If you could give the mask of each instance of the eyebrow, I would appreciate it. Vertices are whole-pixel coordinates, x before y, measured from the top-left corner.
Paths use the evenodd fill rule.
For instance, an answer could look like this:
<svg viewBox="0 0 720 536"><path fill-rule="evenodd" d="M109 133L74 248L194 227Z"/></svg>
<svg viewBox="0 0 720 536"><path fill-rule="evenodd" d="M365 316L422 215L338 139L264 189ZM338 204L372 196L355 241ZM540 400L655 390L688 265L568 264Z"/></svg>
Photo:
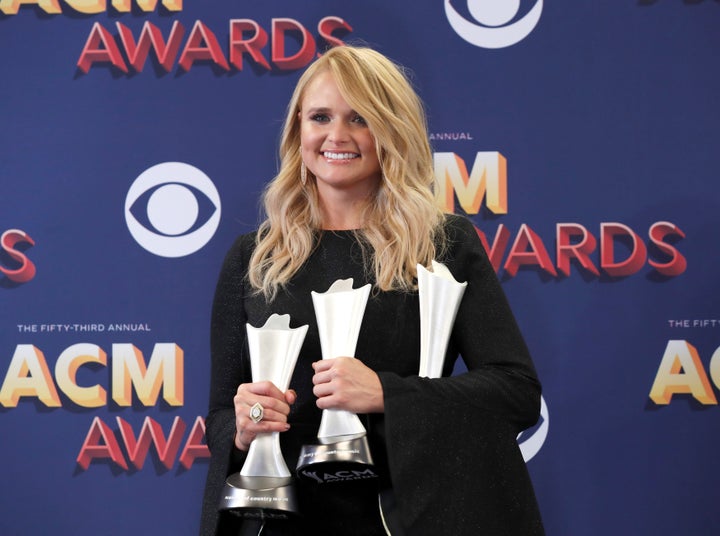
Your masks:
<svg viewBox="0 0 720 536"><path fill-rule="evenodd" d="M305 113L315 113L322 112L326 113L330 111L330 109L326 107L315 107L307 109Z"/></svg>
<svg viewBox="0 0 720 536"><path fill-rule="evenodd" d="M332 113L332 112L331 108L327 107L311 107L306 110L302 111L303 114L324 113ZM359 115L357 111L351 108L350 113L351 114L355 114Z"/></svg>

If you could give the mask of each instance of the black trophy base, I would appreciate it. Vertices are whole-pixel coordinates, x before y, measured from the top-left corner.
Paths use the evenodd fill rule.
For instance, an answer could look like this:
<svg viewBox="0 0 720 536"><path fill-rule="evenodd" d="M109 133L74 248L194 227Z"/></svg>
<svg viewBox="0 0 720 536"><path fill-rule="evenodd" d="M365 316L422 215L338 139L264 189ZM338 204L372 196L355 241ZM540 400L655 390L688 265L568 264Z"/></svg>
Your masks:
<svg viewBox="0 0 720 536"><path fill-rule="evenodd" d="M219 509L226 511L244 518L263 519L288 519L292 515L298 513L299 509L294 489L292 477L283 478L248 476L243 476L239 473L235 473L227 478L222 494Z"/></svg>
<svg viewBox="0 0 720 536"><path fill-rule="evenodd" d="M373 479L379 476L374 466L367 439L364 434L360 436L352 436L348 438L342 438L332 443L325 443L313 445L304 445L301 450L296 470L297 476L304 481L319 484L342 482Z"/></svg>

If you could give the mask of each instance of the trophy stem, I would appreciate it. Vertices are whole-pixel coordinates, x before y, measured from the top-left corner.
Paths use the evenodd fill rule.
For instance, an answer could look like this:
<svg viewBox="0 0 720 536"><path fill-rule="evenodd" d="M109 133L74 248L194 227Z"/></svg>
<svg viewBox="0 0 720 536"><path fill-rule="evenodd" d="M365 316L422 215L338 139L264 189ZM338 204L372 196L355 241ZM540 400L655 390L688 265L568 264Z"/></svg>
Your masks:
<svg viewBox="0 0 720 536"><path fill-rule="evenodd" d="M321 422L317 436L321 441L332 439L333 437L352 436L360 434L365 434L366 430L359 418L356 414L343 410L324 410L321 417Z"/></svg>
<svg viewBox="0 0 720 536"><path fill-rule="evenodd" d="M281 452L278 432L269 433L258 434L251 444L244 464L240 473L243 476L255 476L259 475L276 478L282 478L292 476L285 462Z"/></svg>

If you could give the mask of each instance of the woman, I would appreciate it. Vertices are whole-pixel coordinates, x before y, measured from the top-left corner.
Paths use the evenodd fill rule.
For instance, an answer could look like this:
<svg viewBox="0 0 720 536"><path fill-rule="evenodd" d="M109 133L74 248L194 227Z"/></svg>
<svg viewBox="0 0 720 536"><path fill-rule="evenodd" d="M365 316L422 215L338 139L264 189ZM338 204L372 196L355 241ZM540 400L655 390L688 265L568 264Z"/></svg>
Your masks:
<svg viewBox="0 0 720 536"><path fill-rule="evenodd" d="M207 439L212 457L204 499L203 534L238 534L240 519L216 511L225 477L239 469L257 433L279 431L288 467L295 467L302 444L315 444L322 409L348 410L363 417L373 456L382 478L374 481L298 486L303 516L287 523L270 521L254 530L269 534L535 535L544 533L530 481L515 439L520 431L537 422L541 390L529 354L492 268L471 223L466 218L441 214L432 197L434 175L423 106L400 68L379 53L366 48L343 46L331 49L310 66L299 81L290 102L281 143L281 168L263 195L267 218L256 233L241 236L229 251L220 274L213 307L211 336L212 368L210 409L207 419ZM419 314L416 266L429 266L434 258L446 264L457 281L468 281L449 345L442 379L419 378ZM353 278L355 288L371 283L373 290L366 307L355 355L322 360L310 291L325 292L335 280ZM244 325L262 326L272 313L290 314L291 327L310 326L287 393L266 382L252 382ZM250 408L258 402L265 408L261 422L250 419ZM460 354L469 372L449 377Z"/></svg>

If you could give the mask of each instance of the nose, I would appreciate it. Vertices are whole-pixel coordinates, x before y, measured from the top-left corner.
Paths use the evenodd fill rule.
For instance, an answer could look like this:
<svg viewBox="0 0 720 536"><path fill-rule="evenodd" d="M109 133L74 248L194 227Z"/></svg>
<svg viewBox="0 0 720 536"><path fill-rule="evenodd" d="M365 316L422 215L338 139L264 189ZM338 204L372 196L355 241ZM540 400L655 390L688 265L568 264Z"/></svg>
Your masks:
<svg viewBox="0 0 720 536"><path fill-rule="evenodd" d="M348 127L344 121L337 120L332 122L328 136L328 141L338 144L348 141L349 136L348 133Z"/></svg>

